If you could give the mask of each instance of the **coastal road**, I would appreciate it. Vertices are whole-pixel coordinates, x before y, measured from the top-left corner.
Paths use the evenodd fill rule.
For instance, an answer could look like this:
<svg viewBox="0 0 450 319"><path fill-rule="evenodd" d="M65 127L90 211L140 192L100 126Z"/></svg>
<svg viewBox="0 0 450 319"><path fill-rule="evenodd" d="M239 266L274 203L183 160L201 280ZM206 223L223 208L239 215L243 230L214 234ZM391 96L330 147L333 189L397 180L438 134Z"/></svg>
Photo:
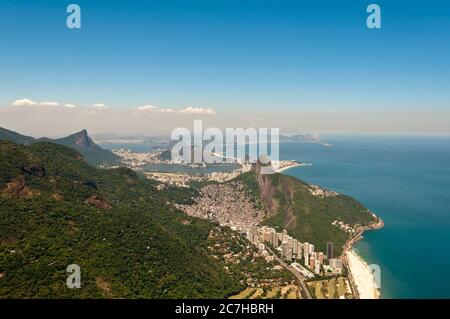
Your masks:
<svg viewBox="0 0 450 319"><path fill-rule="evenodd" d="M365 226L359 227L353 236L349 238L349 239L345 244L343 248L342 260L344 265L347 269L348 274L347 276L349 280L354 296L358 299L360 299L360 295L350 269L346 254L352 247L355 243L361 239L364 231L371 230L381 229L385 225L382 219L376 216L377 221L369 226Z"/></svg>
<svg viewBox="0 0 450 319"><path fill-rule="evenodd" d="M302 295L304 299L313 299L313 298L309 290L304 282L305 278L291 267L291 266L287 264L280 258L268 247L266 247L270 254L272 254L279 264L294 275L299 285L300 292Z"/></svg>
<svg viewBox="0 0 450 319"><path fill-rule="evenodd" d="M347 269L347 277L349 280L352 292L356 299L360 299L360 295L355 282L348 263L346 253L345 251L342 258L344 264Z"/></svg>
<svg viewBox="0 0 450 319"><path fill-rule="evenodd" d="M364 231L361 227L356 231L355 235L350 238L346 243L343 248L342 260L347 270L347 277L348 277L351 288L356 299L360 299L360 295L353 277L347 258L347 251L349 251L356 242L362 238L362 235Z"/></svg>

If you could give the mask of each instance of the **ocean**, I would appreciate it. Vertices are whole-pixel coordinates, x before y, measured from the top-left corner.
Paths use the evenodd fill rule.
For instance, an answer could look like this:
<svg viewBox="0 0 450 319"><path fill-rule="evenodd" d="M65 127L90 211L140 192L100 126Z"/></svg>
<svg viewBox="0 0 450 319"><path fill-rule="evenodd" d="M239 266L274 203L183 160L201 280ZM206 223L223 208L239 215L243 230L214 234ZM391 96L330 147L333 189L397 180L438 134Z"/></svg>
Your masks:
<svg viewBox="0 0 450 319"><path fill-rule="evenodd" d="M364 239L355 246L356 251L370 264L378 264L381 268L381 298L450 298L450 137L435 136L431 137L409 136L341 136L324 136L324 140L334 146L328 147L316 144L284 143L280 145L280 159L292 159L313 165L296 167L283 172L310 183L317 184L335 191L350 195L381 217L386 224L382 230L365 232Z"/></svg>

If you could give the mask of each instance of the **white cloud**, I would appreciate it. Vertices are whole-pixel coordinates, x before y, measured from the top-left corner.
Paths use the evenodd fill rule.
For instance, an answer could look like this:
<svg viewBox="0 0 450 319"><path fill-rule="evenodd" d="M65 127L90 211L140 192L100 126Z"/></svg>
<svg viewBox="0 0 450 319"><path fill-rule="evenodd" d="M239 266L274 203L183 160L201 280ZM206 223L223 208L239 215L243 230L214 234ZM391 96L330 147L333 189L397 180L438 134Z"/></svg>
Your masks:
<svg viewBox="0 0 450 319"><path fill-rule="evenodd" d="M59 104L58 102L50 101L39 102L35 101L25 98L21 99L19 99L13 102L12 105L15 106L38 106L36 105L43 106L59 106Z"/></svg>
<svg viewBox="0 0 450 319"><path fill-rule="evenodd" d="M57 102L47 101L45 102L40 102L39 105L44 106L59 106L59 103Z"/></svg>
<svg viewBox="0 0 450 319"><path fill-rule="evenodd" d="M153 105L146 105L142 106L135 108L135 111L151 111L157 109L157 107Z"/></svg>
<svg viewBox="0 0 450 319"><path fill-rule="evenodd" d="M160 113L175 113L176 111L176 110L169 108L162 108L158 110Z"/></svg>
<svg viewBox="0 0 450 319"><path fill-rule="evenodd" d="M216 112L210 108L194 107L187 107L178 111L181 113L189 114L193 114L200 115L198 114L215 115L216 113Z"/></svg>
<svg viewBox="0 0 450 319"><path fill-rule="evenodd" d="M57 107L60 107L64 109L76 109L80 110L81 114L89 114L91 115L99 112L102 113L110 107L105 104L100 102L92 104L88 107L78 107L77 105L70 103L61 103L54 101L36 101L26 98L16 100L12 104L12 106L32 106L40 111L44 111L44 109L53 110ZM194 107L190 106L178 109L174 108L162 107L150 104L146 104L135 108L131 110L131 115L137 116L146 113L157 115L158 114L163 115L177 115L182 116L197 115L201 116L202 115L206 116L215 115L216 113L212 108Z"/></svg>
<svg viewBox="0 0 450 319"><path fill-rule="evenodd" d="M100 109L104 109L108 108L108 106L102 103L95 103L97 104L93 104L92 107Z"/></svg>
<svg viewBox="0 0 450 319"><path fill-rule="evenodd" d="M165 108L161 108L153 105L143 105L145 106L141 106L134 109L135 114L137 114L137 112L145 112L166 113L174 113L185 114L206 115L212 115L216 114L216 112L210 108L192 107L186 107L182 109Z"/></svg>
<svg viewBox="0 0 450 319"><path fill-rule="evenodd" d="M12 105L15 106L30 106L37 105L40 103L30 100L31 99L22 98L24 99L19 99L13 102Z"/></svg>
<svg viewBox="0 0 450 319"><path fill-rule="evenodd" d="M141 106L134 109L135 112L147 112L164 113L173 113L177 112L176 110L169 108L162 108L152 105L143 105L145 106Z"/></svg>

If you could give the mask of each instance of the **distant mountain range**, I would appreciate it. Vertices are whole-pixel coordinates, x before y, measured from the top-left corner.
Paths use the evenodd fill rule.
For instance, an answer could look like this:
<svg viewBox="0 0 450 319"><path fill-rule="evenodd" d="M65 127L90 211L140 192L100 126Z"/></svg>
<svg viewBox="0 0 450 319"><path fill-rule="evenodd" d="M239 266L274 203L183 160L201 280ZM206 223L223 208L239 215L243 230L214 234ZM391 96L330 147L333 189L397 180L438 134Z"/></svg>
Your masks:
<svg viewBox="0 0 450 319"><path fill-rule="evenodd" d="M292 135L280 135L280 142L304 143L308 143L319 144L325 146L331 146L331 144L325 142L319 137L321 136L310 134L294 134Z"/></svg>
<svg viewBox="0 0 450 319"><path fill-rule="evenodd" d="M175 142L171 140L168 136L155 136L151 137L142 135L126 135L122 136L114 134L98 134L92 137L101 145L105 145L103 146L109 149L111 145L138 145L147 146L153 149L159 148L160 149L169 149ZM319 135L311 134L300 134L297 133L293 134L280 134L279 138L280 142L291 143L306 143L319 144L325 146L331 146L331 144L323 141ZM207 144L209 140L204 140L205 144Z"/></svg>
<svg viewBox="0 0 450 319"><path fill-rule="evenodd" d="M96 144L89 136L85 129L79 132L66 137L57 139L43 138L36 139L32 137L20 134L16 132L0 127L0 140L6 140L11 141L17 144L28 145L38 142L51 142L69 147L79 152L90 165L97 166L111 166L120 164L120 159L114 154L111 151L103 149Z"/></svg>
<svg viewBox="0 0 450 319"><path fill-rule="evenodd" d="M11 141L17 144L28 145L42 141L51 142L62 145L67 146L76 150L83 156L88 163L94 166L116 166L121 164L120 158L108 149L104 149L97 145L89 135L85 129L79 132L66 137L57 139L43 138L38 139L28 136L0 127L0 140L6 140ZM102 145L107 148L113 145L120 145L125 148L128 145L142 145L152 149L170 149L175 142L163 137L147 137L139 135L122 137L116 135L106 134L101 135L96 135L96 140ZM314 143L329 146L331 145L322 141L319 136L310 134L296 134L292 135L280 135L280 142L305 143ZM162 156L170 155L170 151L165 151Z"/></svg>
<svg viewBox="0 0 450 319"><path fill-rule="evenodd" d="M0 127L0 140L6 140L11 141L17 144L27 145L32 143L36 141L36 139L32 137L19 134L19 133L3 128Z"/></svg>

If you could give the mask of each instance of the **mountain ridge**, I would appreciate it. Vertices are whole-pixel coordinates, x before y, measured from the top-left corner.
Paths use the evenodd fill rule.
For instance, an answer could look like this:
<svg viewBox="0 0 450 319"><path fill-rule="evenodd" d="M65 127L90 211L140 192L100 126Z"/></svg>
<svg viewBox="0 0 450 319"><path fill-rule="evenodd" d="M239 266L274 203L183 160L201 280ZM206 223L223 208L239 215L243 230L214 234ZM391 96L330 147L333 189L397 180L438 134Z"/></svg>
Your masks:
<svg viewBox="0 0 450 319"><path fill-rule="evenodd" d="M267 215L263 223L280 231L285 229L295 238L303 242L313 243L318 251L326 251L327 242L334 242L336 256L340 255L346 242L352 235L332 222L339 221L351 228L356 229L360 226L369 225L376 221L372 214L361 203L349 196L333 192L305 182L297 178L279 173L271 174L261 174L262 164L258 163L252 164L252 170L236 178L243 181L248 194L255 198L267 211Z"/></svg>
<svg viewBox="0 0 450 319"><path fill-rule="evenodd" d="M158 191L156 182L142 177L130 169L122 167L105 170L92 167L73 149L62 145L41 141L26 146L7 141L0 141L0 274L0 297L9 298L225 298L246 288L247 279L269 276L266 262L256 257L256 248L252 248L241 236L209 222L185 215L172 204L170 195ZM82 289L68 289L66 285L66 267L71 264L80 265L82 273ZM226 257L231 252L242 257L239 263L228 263Z"/></svg>
<svg viewBox="0 0 450 319"><path fill-rule="evenodd" d="M86 129L81 130L81 131L62 138L53 139L45 137L41 138L36 138L24 135L8 129L0 127L0 140L8 140L18 144L27 145L39 142L50 142L66 146L76 150L84 157L89 164L96 166L111 166L120 165L120 159L113 153L98 146L90 137Z"/></svg>

